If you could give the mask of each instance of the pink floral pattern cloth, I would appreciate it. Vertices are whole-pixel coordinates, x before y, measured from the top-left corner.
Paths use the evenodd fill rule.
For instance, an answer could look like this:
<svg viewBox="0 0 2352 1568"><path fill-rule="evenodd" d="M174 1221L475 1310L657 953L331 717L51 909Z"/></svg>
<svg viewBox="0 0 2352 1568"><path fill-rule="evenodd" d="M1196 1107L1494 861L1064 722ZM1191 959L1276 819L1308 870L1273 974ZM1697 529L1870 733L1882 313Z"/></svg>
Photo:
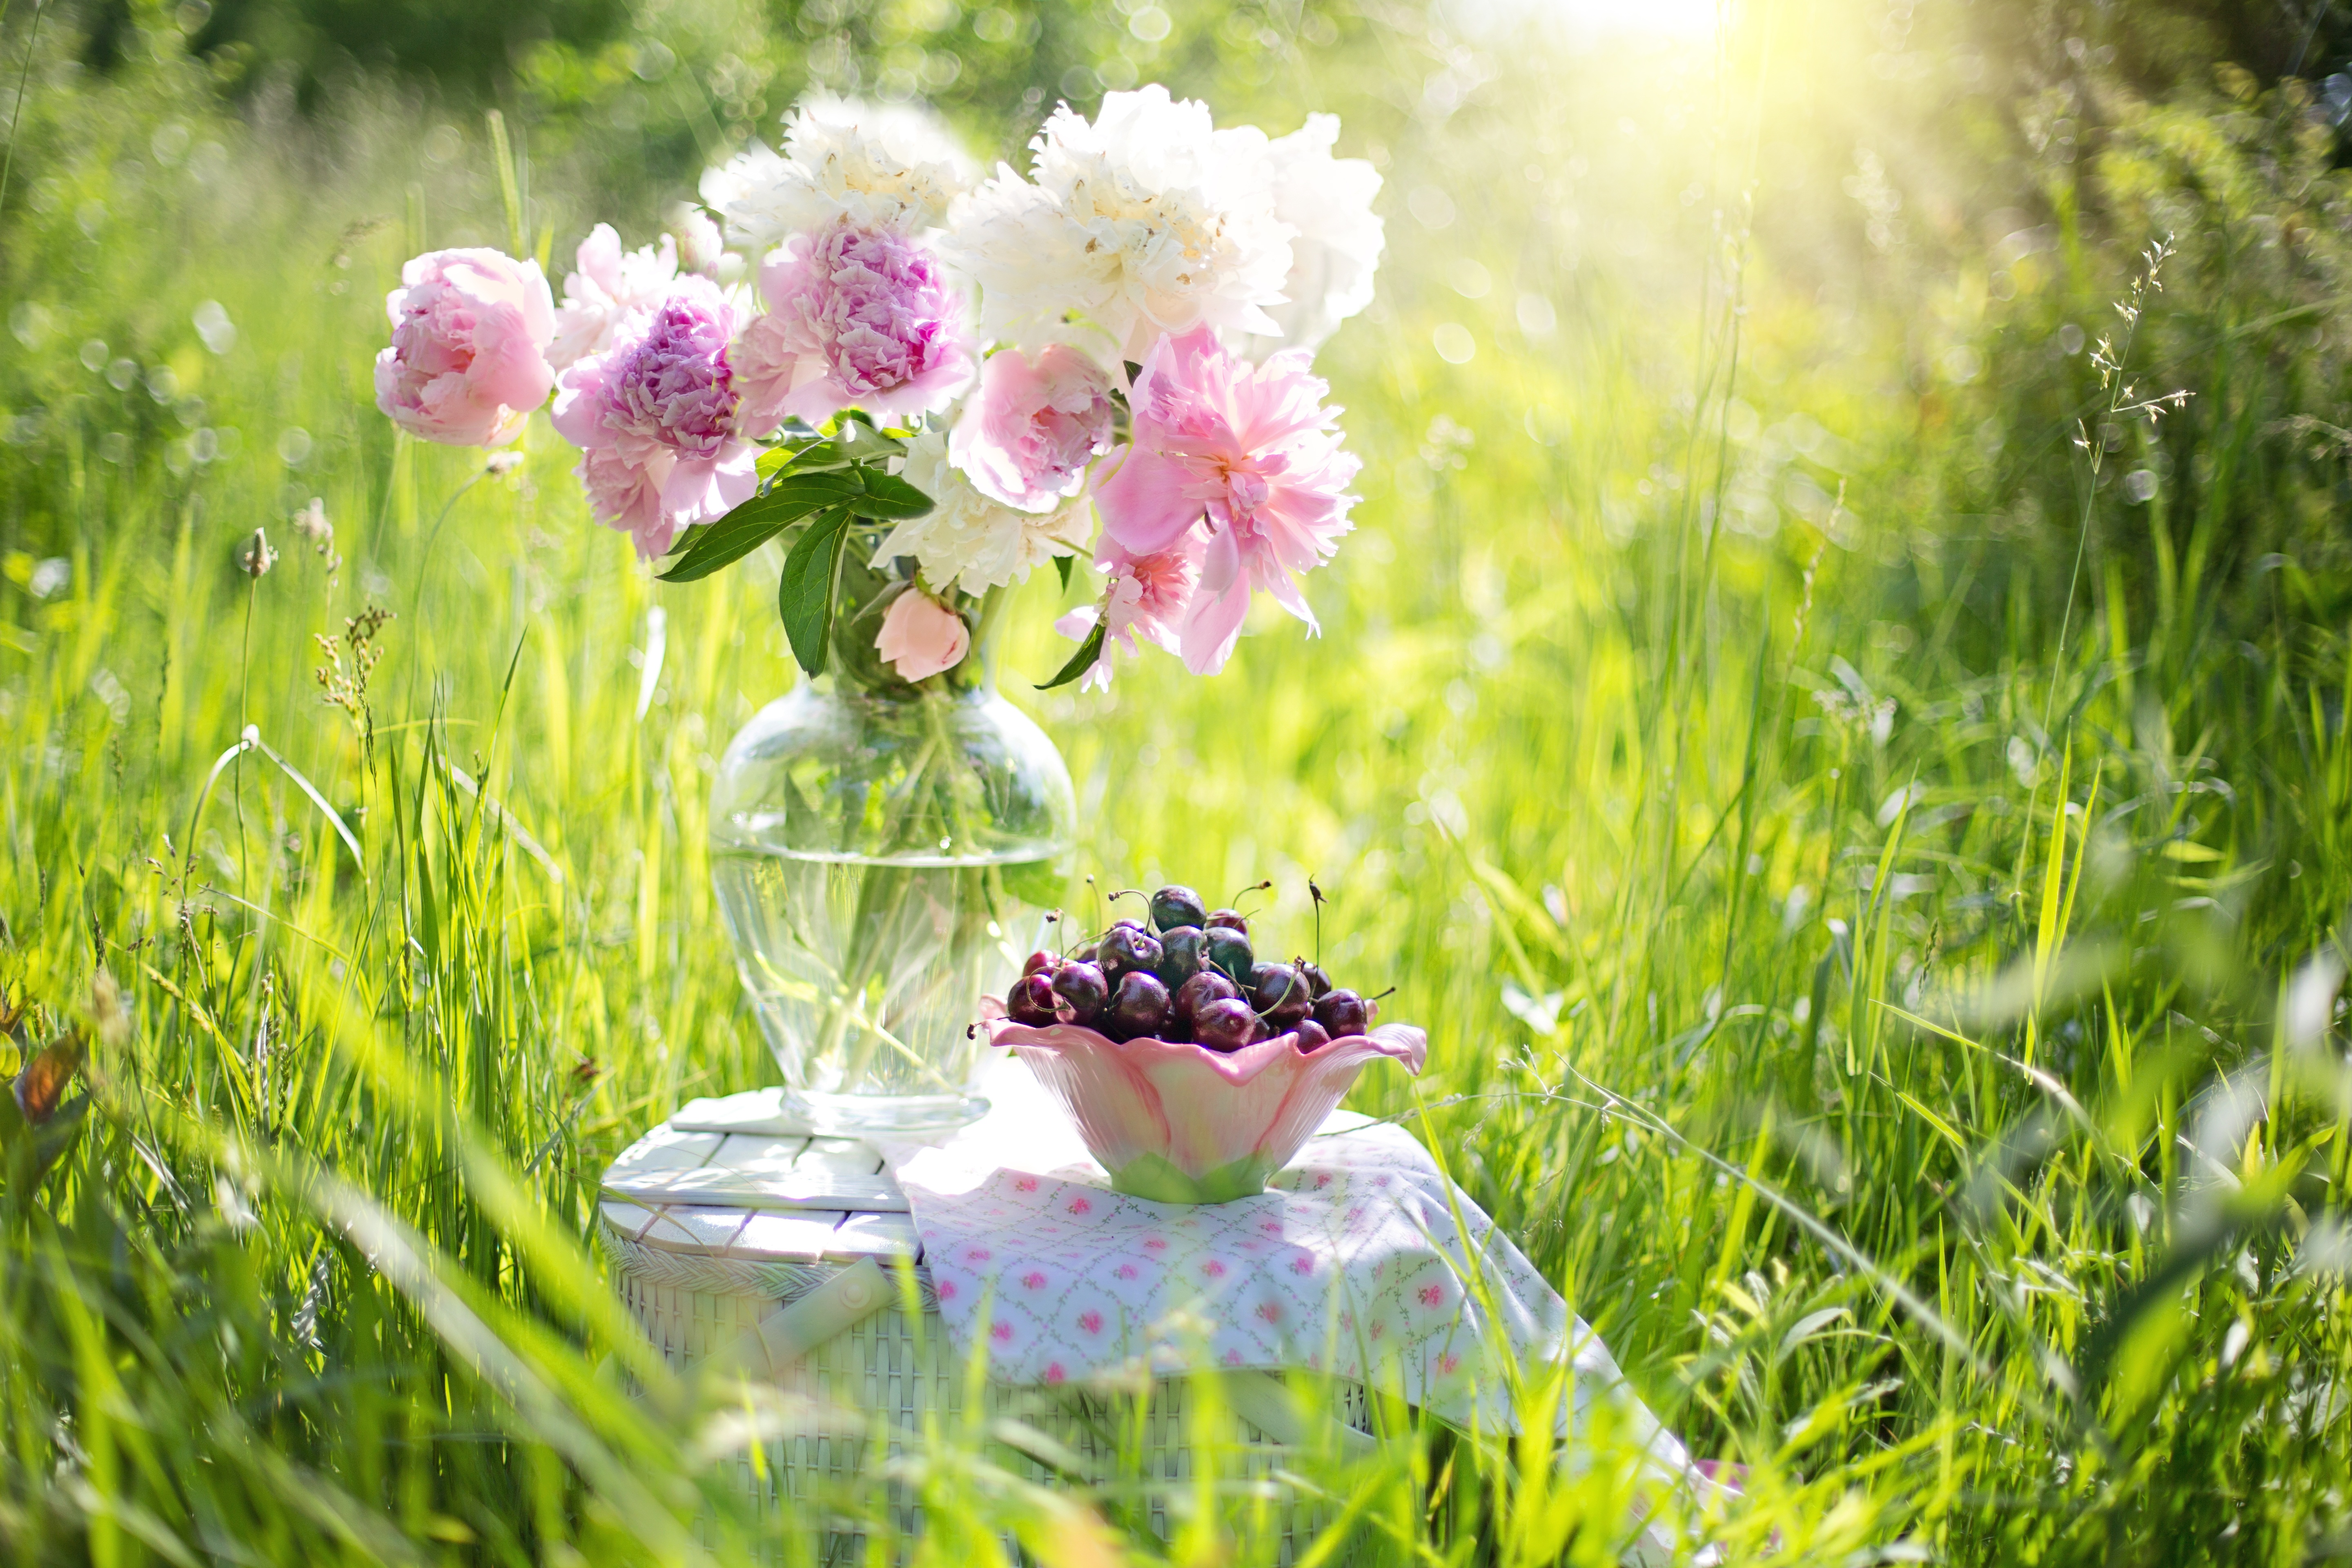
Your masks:
<svg viewBox="0 0 2352 1568"><path fill-rule="evenodd" d="M1596 1400L1611 1403L1618 1427L1667 1472L1685 1471L1689 1459L1628 1389L1608 1352L1510 1240L1465 1196L1453 1195L1429 1154L1402 1130L1338 1111L1263 1195L1198 1207L1160 1204L1118 1194L1035 1084L1004 1073L987 1085L995 1110L940 1145L884 1148L910 1206L950 1335L963 1354L986 1353L993 1377L1013 1384L1045 1384L1210 1364L1238 1369L1306 1368L1394 1389L1447 1421L1493 1427L1504 1421L1502 1357L1531 1372L1567 1354L1576 1368L1575 1409L1559 1413L1562 1432L1581 1431Z"/></svg>

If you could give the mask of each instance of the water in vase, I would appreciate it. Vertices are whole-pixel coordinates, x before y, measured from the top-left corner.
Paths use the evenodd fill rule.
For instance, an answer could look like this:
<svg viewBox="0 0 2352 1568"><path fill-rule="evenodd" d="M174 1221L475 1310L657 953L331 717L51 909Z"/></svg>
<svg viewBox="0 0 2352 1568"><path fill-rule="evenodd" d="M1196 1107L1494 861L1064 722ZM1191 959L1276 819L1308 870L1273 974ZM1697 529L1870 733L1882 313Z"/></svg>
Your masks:
<svg viewBox="0 0 2352 1568"><path fill-rule="evenodd" d="M1044 941L1043 910L1023 894L1051 891L1059 879L1049 858L885 858L778 848L730 848L714 855L713 879L747 993L800 1111L830 1131L913 1129L964 1122L981 1108L967 1095L966 1084L985 1047L984 1034L972 1033L979 996L1003 993L1025 954Z"/></svg>

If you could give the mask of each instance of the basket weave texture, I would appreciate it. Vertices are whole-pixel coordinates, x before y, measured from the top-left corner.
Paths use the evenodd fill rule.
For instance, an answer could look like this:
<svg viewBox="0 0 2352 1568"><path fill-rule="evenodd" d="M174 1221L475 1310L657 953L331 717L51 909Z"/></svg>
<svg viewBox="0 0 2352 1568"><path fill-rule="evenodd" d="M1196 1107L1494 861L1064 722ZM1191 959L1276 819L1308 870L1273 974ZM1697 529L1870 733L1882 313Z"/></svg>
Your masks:
<svg viewBox="0 0 2352 1568"><path fill-rule="evenodd" d="M773 1438L732 1460L736 1488L757 1514L756 1560L763 1563L867 1563L869 1532L887 1536L891 1562L906 1562L925 1527L922 1500L905 1486L863 1487L860 1479L877 1451L895 1458L905 1450L896 1435L878 1445L870 1432L810 1430ZM844 1265L828 1261L722 1258L642 1246L606 1225L598 1229L615 1289L672 1368L680 1372L752 1330L771 1312L834 1276ZM865 1416L875 1431L919 1432L929 1415L950 1430L965 1420L968 1378L937 1310L927 1271L918 1265L920 1329L896 1302L874 1311L810 1353L783 1384L787 1393L815 1395ZM1093 1393L983 1384L984 1420L1012 1417L1076 1453L1097 1479L1154 1484L1138 1521L1166 1540L1172 1529L1165 1495L1193 1477L1195 1454L1184 1379L1155 1378L1139 1433L1121 1399ZM1293 1564L1337 1516L1337 1509L1277 1484L1248 1516L1227 1522L1258 1540L1257 1560ZM1227 1480L1274 1481L1288 1450L1246 1419L1234 1422L1244 1449L1224 1467ZM1370 1406L1360 1385L1333 1385L1331 1413L1359 1433L1372 1431ZM1027 1456L1000 1448L992 1458L1033 1482L1065 1479ZM718 1545L716 1516L705 1515L700 1531L706 1544Z"/></svg>

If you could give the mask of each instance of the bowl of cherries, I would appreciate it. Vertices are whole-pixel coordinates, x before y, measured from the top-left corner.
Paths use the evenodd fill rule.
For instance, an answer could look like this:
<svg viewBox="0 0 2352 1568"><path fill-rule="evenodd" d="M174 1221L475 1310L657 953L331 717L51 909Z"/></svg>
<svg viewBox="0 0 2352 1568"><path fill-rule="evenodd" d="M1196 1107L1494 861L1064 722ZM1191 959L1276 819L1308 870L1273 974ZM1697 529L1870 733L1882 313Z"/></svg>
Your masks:
<svg viewBox="0 0 2352 1568"><path fill-rule="evenodd" d="M1425 1062L1426 1036L1410 1025L1376 1026L1377 1001L1331 983L1315 963L1260 961L1245 917L1231 910L1210 910L1192 889L1169 885L1150 895L1148 918L1126 918L1069 953L1033 953L990 1027L993 1044L1011 1047L1070 1114L1088 1149L1122 1193L1169 1203L1214 1203L1261 1193L1336 1106L1368 1060L1391 1058L1417 1075Z"/></svg>

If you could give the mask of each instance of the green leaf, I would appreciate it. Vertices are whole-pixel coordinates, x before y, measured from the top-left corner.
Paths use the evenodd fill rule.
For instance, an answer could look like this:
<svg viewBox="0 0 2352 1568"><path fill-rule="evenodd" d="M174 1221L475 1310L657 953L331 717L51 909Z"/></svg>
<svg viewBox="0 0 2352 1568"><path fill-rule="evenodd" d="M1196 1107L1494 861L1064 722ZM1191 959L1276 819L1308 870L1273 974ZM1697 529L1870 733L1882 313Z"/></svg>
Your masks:
<svg viewBox="0 0 2352 1568"><path fill-rule="evenodd" d="M1054 556L1054 561L1062 589L1066 592L1069 587L1076 558L1068 553Z"/></svg>
<svg viewBox="0 0 2352 1568"><path fill-rule="evenodd" d="M809 514L859 492L854 475L810 474L788 476L697 531L682 555L657 577L664 582L698 581L748 555L771 538Z"/></svg>
<svg viewBox="0 0 2352 1568"><path fill-rule="evenodd" d="M788 471L796 474L838 470L849 463L830 441L820 439L808 442L796 448L774 447L772 451L784 454L779 462L761 468L763 478Z"/></svg>
<svg viewBox="0 0 2352 1568"><path fill-rule="evenodd" d="M837 453L845 460L861 463L877 463L903 454L907 448L904 441L877 430L861 410L845 410L845 416L837 426L832 443Z"/></svg>
<svg viewBox="0 0 2352 1568"><path fill-rule="evenodd" d="M849 500L859 493L860 489L856 473L835 471L789 473L773 481L761 499L785 498L814 502L812 509Z"/></svg>
<svg viewBox="0 0 2352 1568"><path fill-rule="evenodd" d="M1106 629L1103 621L1098 621L1073 657L1052 679L1037 687L1038 690L1050 690L1081 678L1101 656L1105 642Z"/></svg>
<svg viewBox="0 0 2352 1568"><path fill-rule="evenodd" d="M923 516L934 510L934 500L904 479L872 468L860 468L856 471L864 480L865 493L850 503L858 514L877 519L894 520Z"/></svg>
<svg viewBox="0 0 2352 1568"><path fill-rule="evenodd" d="M842 563L849 531L850 511L845 507L835 507L819 513L795 543L787 559L779 586L779 612L798 663L812 678L822 674L825 668Z"/></svg>
<svg viewBox="0 0 2352 1568"><path fill-rule="evenodd" d="M765 448L759 453L755 462L756 473L763 483L812 450L820 443L812 443L798 447L783 445Z"/></svg>

